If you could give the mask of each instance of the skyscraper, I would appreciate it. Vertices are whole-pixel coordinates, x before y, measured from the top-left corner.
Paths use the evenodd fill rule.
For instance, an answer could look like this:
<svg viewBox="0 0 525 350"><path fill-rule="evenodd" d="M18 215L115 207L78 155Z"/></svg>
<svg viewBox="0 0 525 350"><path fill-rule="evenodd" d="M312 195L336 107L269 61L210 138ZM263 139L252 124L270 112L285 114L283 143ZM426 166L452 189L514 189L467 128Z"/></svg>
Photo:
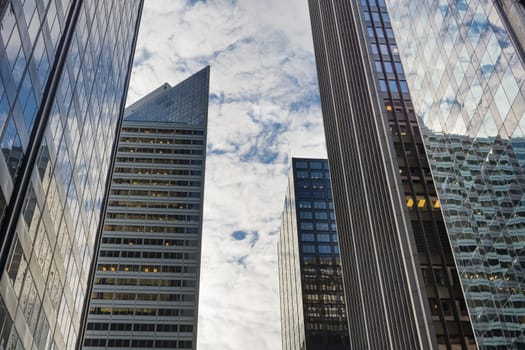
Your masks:
<svg viewBox="0 0 525 350"><path fill-rule="evenodd" d="M309 0L310 10L328 152L332 181L348 314L355 317L348 319L352 348L365 349L476 348L473 333L441 212L441 204L437 196L413 108L404 72L399 57L385 3L381 0L343 1Z"/></svg>
<svg viewBox="0 0 525 350"><path fill-rule="evenodd" d="M0 0L0 188L0 349L73 349L79 332L98 227L116 135L124 107L143 1L114 0L108 1L85 0L41 1Z"/></svg>
<svg viewBox="0 0 525 350"><path fill-rule="evenodd" d="M436 187L461 280L478 345L481 349L525 348L524 306L525 254L524 248L525 236L525 99L524 11L524 1L418 1L398 0L388 2L403 64Z"/></svg>
<svg viewBox="0 0 525 350"><path fill-rule="evenodd" d="M122 126L98 259L84 339L84 348L162 348L195 349L196 345L204 180L209 81L209 66L174 87L164 84L126 109Z"/></svg>
<svg viewBox="0 0 525 350"><path fill-rule="evenodd" d="M328 164L326 159L293 158L287 193L286 194L278 244L278 258L281 314L282 350L339 350L348 349L349 341L340 262L338 241L336 232Z"/></svg>

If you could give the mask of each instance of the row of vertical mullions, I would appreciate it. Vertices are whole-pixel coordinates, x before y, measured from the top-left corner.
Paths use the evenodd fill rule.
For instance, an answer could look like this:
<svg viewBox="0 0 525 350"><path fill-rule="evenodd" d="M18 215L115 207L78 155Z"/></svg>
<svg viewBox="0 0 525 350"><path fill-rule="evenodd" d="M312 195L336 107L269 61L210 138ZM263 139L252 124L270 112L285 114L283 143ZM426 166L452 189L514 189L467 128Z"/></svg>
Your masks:
<svg viewBox="0 0 525 350"><path fill-rule="evenodd" d="M432 271L433 288L439 305L438 312L445 334L445 340L448 347L451 347L447 324L444 314L435 274ZM434 235L438 237L441 265L442 271L447 271L446 259L445 254L441 245L442 240L439 237L439 232L436 221L436 218L433 210L426 206L428 212L431 215ZM415 206L417 221L423 234L423 238L425 242L425 251L429 265L432 266L431 254L429 249L427 236L430 232L426 232L422 224L422 215L418 206ZM463 348L467 347L463 330L460 323L460 319L455 302L451 304L455 320L457 324L461 338L461 343ZM421 183L424 189L424 193L427 203L431 204L428 188L422 166L419 167ZM411 172L407 171L407 178L412 193L416 194ZM388 97L388 105L393 106L394 99L391 95L391 89L387 89L383 94ZM397 86L397 91L402 92L399 82L399 75L401 72L394 73L394 75ZM421 155L418 147L413 147L416 153L416 157L421 165L421 159L426 155ZM403 110L402 113L409 115L408 109L405 99L401 98ZM449 279L447 277L446 282L448 291L451 297L454 295ZM409 134L412 141L415 145L416 136L412 127L410 127ZM385 38L389 52L390 59L393 63L393 53L390 48L389 41ZM402 151L406 148L404 138L399 136ZM398 156L402 156L407 167L409 163L407 154L403 152L403 154ZM399 120L394 117L393 119L397 129L400 130ZM384 64L383 55L379 55L383 66L383 72L385 71ZM391 113L395 116L397 113L395 109ZM380 16L382 25L384 26L382 15ZM417 230L411 230L415 234ZM377 27L373 29L377 32ZM393 43L395 46L395 37ZM410 119L406 122L410 123ZM377 35L375 40L378 40Z"/></svg>
<svg viewBox="0 0 525 350"><path fill-rule="evenodd" d="M104 227L104 220L109 200L109 196L111 188L111 181L107 180L100 212L100 218L96 233L95 242L93 247L94 255L90 267L88 275L88 284L86 287L86 295L82 309L82 315L80 321L80 327L75 349L79 350L83 347L88 315L90 300L90 296L92 292L97 265L98 256L102 242L103 231ZM124 84L124 92L119 105L119 118L116 124L115 136L110 157L110 163L108 170L107 179L111 179L113 174L117 153L126 100L133 62L132 54L129 58L126 73ZM130 47L133 53L136 47L138 36L140 21L143 9L143 0L139 0L137 11L138 12L135 23L135 29ZM100 6L107 5L107 1L100 2L96 1ZM99 60L104 59L103 54L101 54ZM106 36L108 31L103 34Z"/></svg>
<svg viewBox="0 0 525 350"><path fill-rule="evenodd" d="M0 271L5 270L6 260L15 235L16 226L23 207L25 196L30 184L31 175L34 169L51 111L66 62L67 55L71 41L73 37L74 30L80 11L82 0L72 0L73 2L71 9L67 16L66 25L64 29L65 34L61 39L58 45L57 53L55 62L51 70L50 77L43 93L42 103L37 114L36 120L36 124L31 133L30 140L27 150L22 162L22 172L17 178L14 185L17 190L11 197L10 201L7 207L5 219L1 224L0 231L4 233L2 244L0 248Z"/></svg>

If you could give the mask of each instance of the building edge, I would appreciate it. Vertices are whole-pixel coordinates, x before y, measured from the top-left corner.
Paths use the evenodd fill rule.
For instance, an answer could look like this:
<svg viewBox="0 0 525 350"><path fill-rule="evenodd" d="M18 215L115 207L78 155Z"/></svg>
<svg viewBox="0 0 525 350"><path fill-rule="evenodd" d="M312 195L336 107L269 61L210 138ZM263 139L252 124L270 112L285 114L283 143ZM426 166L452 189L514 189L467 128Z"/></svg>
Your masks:
<svg viewBox="0 0 525 350"><path fill-rule="evenodd" d="M87 322L90 300L90 296L93 288L94 280L104 225L104 219L107 209L112 177L116 158L119 140L124 113L131 76L140 26L144 2L144 0L140 0L139 11L136 22L134 36L132 44L132 51L133 55L130 55L130 59L128 63L124 93L119 108L119 117L115 132L115 138L112 147L110 164L108 168L107 179L100 214L100 219L96 234L95 243L93 249L93 258L90 267L88 277L88 285L86 289L86 293L83 304L78 337L75 347L76 350L82 349Z"/></svg>

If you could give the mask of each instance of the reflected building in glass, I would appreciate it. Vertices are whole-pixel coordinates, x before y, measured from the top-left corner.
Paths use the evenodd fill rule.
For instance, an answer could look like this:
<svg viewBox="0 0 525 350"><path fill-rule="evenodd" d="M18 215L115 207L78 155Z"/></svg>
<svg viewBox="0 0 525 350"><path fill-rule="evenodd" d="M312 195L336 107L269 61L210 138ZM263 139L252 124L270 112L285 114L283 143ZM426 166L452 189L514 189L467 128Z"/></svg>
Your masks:
<svg viewBox="0 0 525 350"><path fill-rule="evenodd" d="M525 56L523 52L525 14L524 1L437 1L389 0L388 5L407 79L441 205L446 225L479 347L483 349L525 348L525 114Z"/></svg>
<svg viewBox="0 0 525 350"><path fill-rule="evenodd" d="M195 349L196 345L203 203L209 82L210 69L207 67L174 87L165 84L127 108L121 130L107 209L99 252L83 344L85 349L150 348Z"/></svg>
<svg viewBox="0 0 525 350"><path fill-rule="evenodd" d="M94 245L99 227L104 196L109 189L107 180L115 147L115 140L124 108L143 1L116 0L106 1L84 0L60 0L34 1L10 0L0 2L0 269L0 349L74 349L79 333L94 252Z"/></svg>
<svg viewBox="0 0 525 350"><path fill-rule="evenodd" d="M283 212L278 245L278 260L281 312L281 333L283 350L339 350L348 349L349 341L337 234L336 232L328 164L326 159L293 158Z"/></svg>
<svg viewBox="0 0 525 350"><path fill-rule="evenodd" d="M347 312L351 317L348 325L352 348L363 349L475 349L476 345L439 201L417 121L386 5L383 0L336 1L309 0L310 11L323 114L341 253Z"/></svg>

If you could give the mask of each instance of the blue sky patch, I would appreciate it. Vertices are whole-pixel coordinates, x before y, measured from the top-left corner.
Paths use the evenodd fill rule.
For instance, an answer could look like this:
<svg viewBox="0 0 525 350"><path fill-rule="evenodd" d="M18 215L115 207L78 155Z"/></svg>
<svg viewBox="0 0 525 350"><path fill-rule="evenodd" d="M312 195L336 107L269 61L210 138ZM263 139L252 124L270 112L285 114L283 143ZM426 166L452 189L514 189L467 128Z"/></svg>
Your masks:
<svg viewBox="0 0 525 350"><path fill-rule="evenodd" d="M243 231L234 231L231 235L232 238L236 240L243 240L247 237L247 233Z"/></svg>

